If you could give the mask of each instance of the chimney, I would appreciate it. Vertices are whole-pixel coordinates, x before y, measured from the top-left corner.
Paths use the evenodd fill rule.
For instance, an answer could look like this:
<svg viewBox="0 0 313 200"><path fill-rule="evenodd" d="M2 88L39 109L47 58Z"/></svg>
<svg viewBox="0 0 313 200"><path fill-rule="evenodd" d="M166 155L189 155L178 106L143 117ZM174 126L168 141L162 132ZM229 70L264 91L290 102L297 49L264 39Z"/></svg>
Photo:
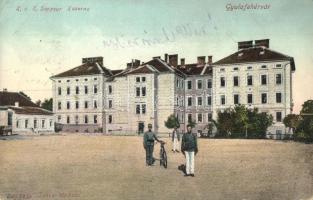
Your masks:
<svg viewBox="0 0 313 200"><path fill-rule="evenodd" d="M7 92L7 88L3 88L3 92Z"/></svg>
<svg viewBox="0 0 313 200"><path fill-rule="evenodd" d="M181 58L180 61L181 59L181 66L184 66L185 64L185 58Z"/></svg>
<svg viewBox="0 0 313 200"><path fill-rule="evenodd" d="M167 64L168 62L168 54L164 54L164 60Z"/></svg>
<svg viewBox="0 0 313 200"><path fill-rule="evenodd" d="M244 49L248 48L253 47L253 41L241 41L243 42L238 42L238 50Z"/></svg>
<svg viewBox="0 0 313 200"><path fill-rule="evenodd" d="M269 48L269 39L264 39L260 40L255 40L255 47L264 47Z"/></svg>
<svg viewBox="0 0 313 200"><path fill-rule="evenodd" d="M86 58L82 58L82 64L89 63L93 63L97 62L99 65L103 65L103 57L88 57Z"/></svg>
<svg viewBox="0 0 313 200"><path fill-rule="evenodd" d="M175 54L167 56L169 57L169 64L174 67L177 67L178 63L178 54Z"/></svg>
<svg viewBox="0 0 313 200"><path fill-rule="evenodd" d="M15 107L19 107L19 102L17 100L15 103Z"/></svg>
<svg viewBox="0 0 313 200"><path fill-rule="evenodd" d="M133 63L133 67L136 68L139 66L140 66L140 60L134 59L132 61Z"/></svg>
<svg viewBox="0 0 313 200"><path fill-rule="evenodd" d="M208 56L208 62L206 63L211 64L212 64L212 56Z"/></svg>
<svg viewBox="0 0 313 200"><path fill-rule="evenodd" d="M197 64L200 65L204 65L205 63L205 56L198 56L197 59Z"/></svg>

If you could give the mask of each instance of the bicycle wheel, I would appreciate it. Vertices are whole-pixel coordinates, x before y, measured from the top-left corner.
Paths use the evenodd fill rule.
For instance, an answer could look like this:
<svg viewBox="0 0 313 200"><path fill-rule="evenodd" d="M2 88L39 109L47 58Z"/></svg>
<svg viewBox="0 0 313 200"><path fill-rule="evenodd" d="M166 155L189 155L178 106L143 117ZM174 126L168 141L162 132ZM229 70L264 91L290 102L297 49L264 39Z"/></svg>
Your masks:
<svg viewBox="0 0 313 200"><path fill-rule="evenodd" d="M163 154L163 164L164 168L167 168L167 158L166 151L164 151Z"/></svg>
<svg viewBox="0 0 313 200"><path fill-rule="evenodd" d="M163 164L163 159L162 158L163 152L161 148L160 153L160 166L164 165Z"/></svg>

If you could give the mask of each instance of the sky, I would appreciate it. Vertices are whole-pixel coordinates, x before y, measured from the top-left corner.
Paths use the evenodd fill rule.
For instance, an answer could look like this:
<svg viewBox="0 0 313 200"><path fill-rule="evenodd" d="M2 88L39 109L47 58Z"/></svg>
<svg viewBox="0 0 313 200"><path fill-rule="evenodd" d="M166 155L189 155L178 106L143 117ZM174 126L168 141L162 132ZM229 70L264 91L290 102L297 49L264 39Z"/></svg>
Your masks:
<svg viewBox="0 0 313 200"><path fill-rule="evenodd" d="M293 97L295 105L294 112L298 113L304 101L313 98L313 14L312 10L313 0L239 1L220 1L200 0L196 1L178 0L128 0L76 1L70 0L54 1L36 0L0 0L0 89L6 88L10 91L23 91L35 101L41 99L52 97L52 83L49 77L77 66L81 64L81 58L86 57L103 56L105 66L111 69L123 69L131 59L138 59L146 62L154 56L162 56L166 53L171 54L178 54L179 58L185 58L187 63L195 63L197 56L213 55L213 62L237 51L237 41L253 40L270 38L270 48L295 58L296 70L293 76Z"/></svg>

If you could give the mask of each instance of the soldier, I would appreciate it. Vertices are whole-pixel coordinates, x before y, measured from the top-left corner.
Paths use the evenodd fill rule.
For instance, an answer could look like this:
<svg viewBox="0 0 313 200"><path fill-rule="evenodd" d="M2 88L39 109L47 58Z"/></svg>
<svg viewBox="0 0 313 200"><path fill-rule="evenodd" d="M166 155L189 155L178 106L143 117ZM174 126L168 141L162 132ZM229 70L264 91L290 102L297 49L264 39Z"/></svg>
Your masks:
<svg viewBox="0 0 313 200"><path fill-rule="evenodd" d="M148 124L148 131L144 133L143 141L143 145L145 149L146 153L146 164L147 166L151 166L152 165L154 161L153 154L154 146L154 142L155 140L159 142L161 142L156 136L154 132L152 132L152 124Z"/></svg>
<svg viewBox="0 0 313 200"><path fill-rule="evenodd" d="M182 137L181 152L185 155L186 161L186 172L185 176L190 176L194 177L194 158L197 153L198 153L197 136L191 132L192 129L190 125L188 125L187 128L187 133L185 133Z"/></svg>
<svg viewBox="0 0 313 200"><path fill-rule="evenodd" d="M177 131L177 127L175 127L172 133L172 137L173 147L172 151L175 153L175 152L179 152L179 150L177 149L179 145L180 139L180 134L178 130Z"/></svg>

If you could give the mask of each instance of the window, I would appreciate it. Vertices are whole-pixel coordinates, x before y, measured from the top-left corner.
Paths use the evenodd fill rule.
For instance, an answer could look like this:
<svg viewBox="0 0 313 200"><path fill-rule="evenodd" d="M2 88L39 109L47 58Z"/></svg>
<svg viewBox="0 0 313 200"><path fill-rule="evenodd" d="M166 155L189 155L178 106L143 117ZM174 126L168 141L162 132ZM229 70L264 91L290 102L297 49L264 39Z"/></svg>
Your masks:
<svg viewBox="0 0 313 200"><path fill-rule="evenodd" d="M61 110L61 102L58 102L58 110Z"/></svg>
<svg viewBox="0 0 313 200"><path fill-rule="evenodd" d="M208 96L207 99L207 105L210 106L211 106L212 102L212 100L211 96Z"/></svg>
<svg viewBox="0 0 313 200"><path fill-rule="evenodd" d="M58 83L61 83L61 80L58 80Z"/></svg>
<svg viewBox="0 0 313 200"><path fill-rule="evenodd" d="M138 103L136 106L136 114L140 114L140 105Z"/></svg>
<svg viewBox="0 0 313 200"><path fill-rule="evenodd" d="M234 94L234 104L239 104L239 94Z"/></svg>
<svg viewBox="0 0 313 200"><path fill-rule="evenodd" d="M85 124L88 124L88 115L86 115L85 114L84 119Z"/></svg>
<svg viewBox="0 0 313 200"><path fill-rule="evenodd" d="M78 124L79 122L79 116L77 114L75 117L75 124Z"/></svg>
<svg viewBox="0 0 313 200"><path fill-rule="evenodd" d="M34 123L34 128L37 128L37 120L35 118Z"/></svg>
<svg viewBox="0 0 313 200"><path fill-rule="evenodd" d="M261 75L261 83L262 85L266 85L267 83L267 75Z"/></svg>
<svg viewBox="0 0 313 200"><path fill-rule="evenodd" d="M277 122L281 122L282 120L282 112L276 112L276 120Z"/></svg>
<svg viewBox="0 0 313 200"><path fill-rule="evenodd" d="M111 124L113 120L112 115L109 115L108 118L108 123Z"/></svg>
<svg viewBox="0 0 313 200"><path fill-rule="evenodd" d="M210 89L212 88L212 80L210 79L208 79L207 84L207 88Z"/></svg>
<svg viewBox="0 0 313 200"><path fill-rule="evenodd" d="M233 69L234 71L238 71L238 67L234 67Z"/></svg>
<svg viewBox="0 0 313 200"><path fill-rule="evenodd" d="M61 95L62 93L61 87L58 87L58 95Z"/></svg>
<svg viewBox="0 0 313 200"><path fill-rule="evenodd" d="M98 88L98 86L96 85L94 85L94 94L97 94Z"/></svg>
<svg viewBox="0 0 313 200"><path fill-rule="evenodd" d="M253 84L253 76L252 75L248 75L247 78L247 84L248 86L252 86Z"/></svg>
<svg viewBox="0 0 313 200"><path fill-rule="evenodd" d="M220 72L224 72L225 70L225 68L221 68L220 71Z"/></svg>
<svg viewBox="0 0 313 200"><path fill-rule="evenodd" d="M94 100L94 108L97 108L97 102L98 101Z"/></svg>
<svg viewBox="0 0 313 200"><path fill-rule="evenodd" d="M70 95L70 87L67 87L67 95Z"/></svg>
<svg viewBox="0 0 313 200"><path fill-rule="evenodd" d="M282 93L276 93L276 103L281 103L282 101Z"/></svg>
<svg viewBox="0 0 313 200"><path fill-rule="evenodd" d="M113 101L111 100L109 100L109 108L112 108L113 106Z"/></svg>
<svg viewBox="0 0 313 200"><path fill-rule="evenodd" d="M146 87L142 87L141 90L142 90L141 93L142 91L142 96L146 96Z"/></svg>
<svg viewBox="0 0 313 200"><path fill-rule="evenodd" d="M197 104L198 106L202 106L202 97L197 97Z"/></svg>
<svg viewBox="0 0 313 200"><path fill-rule="evenodd" d="M16 127L19 128L19 120L17 120L16 123Z"/></svg>
<svg viewBox="0 0 313 200"><path fill-rule="evenodd" d="M276 64L276 68L281 68L283 66L280 64Z"/></svg>
<svg viewBox="0 0 313 200"><path fill-rule="evenodd" d="M239 86L239 77L238 76L234 76L233 79L233 85L235 86Z"/></svg>
<svg viewBox="0 0 313 200"><path fill-rule="evenodd" d="M67 80L67 82L70 82L70 80Z"/></svg>
<svg viewBox="0 0 313 200"><path fill-rule="evenodd" d="M220 87L225 87L225 77L220 77Z"/></svg>
<svg viewBox="0 0 313 200"><path fill-rule="evenodd" d="M208 113L208 122L212 120L212 113Z"/></svg>
<svg viewBox="0 0 313 200"><path fill-rule="evenodd" d="M187 104L188 106L192 106L192 97L188 97L187 100L188 103Z"/></svg>
<svg viewBox="0 0 313 200"><path fill-rule="evenodd" d="M199 124L200 123L202 123L202 114L200 112L197 116Z"/></svg>
<svg viewBox="0 0 313 200"><path fill-rule="evenodd" d="M84 86L85 95L86 94L88 94L88 86Z"/></svg>
<svg viewBox="0 0 313 200"><path fill-rule="evenodd" d="M197 83L197 89L202 89L202 80L198 80Z"/></svg>
<svg viewBox="0 0 313 200"><path fill-rule="evenodd" d="M41 123L43 129L44 127L45 129L45 120L42 120L42 125Z"/></svg>
<svg viewBox="0 0 313 200"><path fill-rule="evenodd" d="M192 89L192 81L190 80L188 81L187 82L187 89L190 89L188 90Z"/></svg>
<svg viewBox="0 0 313 200"><path fill-rule="evenodd" d="M282 83L282 75L280 74L276 74L276 84L279 85Z"/></svg>
<svg viewBox="0 0 313 200"><path fill-rule="evenodd" d="M75 108L78 109L79 109L79 101L76 101L75 104Z"/></svg>
<svg viewBox="0 0 313 200"><path fill-rule="evenodd" d="M97 115L94 115L94 124L98 123L97 122Z"/></svg>
<svg viewBox="0 0 313 200"><path fill-rule="evenodd" d="M225 95L221 95L221 105L225 105Z"/></svg>
<svg viewBox="0 0 313 200"><path fill-rule="evenodd" d="M188 114L188 122L192 122L192 114Z"/></svg>
<svg viewBox="0 0 313 200"><path fill-rule="evenodd" d="M75 88L76 91L76 94L79 94L79 86L76 86L76 90Z"/></svg>
<svg viewBox="0 0 313 200"><path fill-rule="evenodd" d="M177 79L176 82L176 87L179 88L180 82L179 84L179 79Z"/></svg>
<svg viewBox="0 0 313 200"><path fill-rule="evenodd" d="M94 80L97 80L97 78L94 78Z"/></svg>
<svg viewBox="0 0 313 200"><path fill-rule="evenodd" d="M266 65L262 65L261 67L262 69L266 69L268 67Z"/></svg>
<svg viewBox="0 0 313 200"><path fill-rule="evenodd" d="M108 88L109 94L112 94L112 85L109 85Z"/></svg>
<svg viewBox="0 0 313 200"><path fill-rule="evenodd" d="M48 122L50 123L50 127L52 127L52 125L53 121L51 120Z"/></svg>
<svg viewBox="0 0 313 200"><path fill-rule="evenodd" d="M25 123L25 128L28 128L28 120L26 118Z"/></svg>
<svg viewBox="0 0 313 200"><path fill-rule="evenodd" d="M140 82L140 77L136 77L136 82Z"/></svg>
<svg viewBox="0 0 313 200"><path fill-rule="evenodd" d="M80 79L76 79L76 82L80 81L78 80Z"/></svg>
<svg viewBox="0 0 313 200"><path fill-rule="evenodd" d="M261 100L262 104L266 104L267 102L267 93L262 93L261 96Z"/></svg>
<svg viewBox="0 0 313 200"><path fill-rule="evenodd" d="M144 82L146 81L146 77L141 77L141 81Z"/></svg>
<svg viewBox="0 0 313 200"><path fill-rule="evenodd" d="M248 104L252 104L253 102L253 95L252 94L248 94L247 97L247 102Z"/></svg>
<svg viewBox="0 0 313 200"><path fill-rule="evenodd" d="M67 124L70 124L70 116L67 116Z"/></svg>
<svg viewBox="0 0 313 200"><path fill-rule="evenodd" d="M61 122L61 116L59 114L58 118L58 122Z"/></svg>
<svg viewBox="0 0 313 200"><path fill-rule="evenodd" d="M136 97L140 97L140 87L136 87Z"/></svg>
<svg viewBox="0 0 313 200"><path fill-rule="evenodd" d="M252 70L252 66L248 66L247 69L248 70Z"/></svg>
<svg viewBox="0 0 313 200"><path fill-rule="evenodd" d="M67 109L70 109L70 103L71 102L67 101Z"/></svg>
<svg viewBox="0 0 313 200"><path fill-rule="evenodd" d="M87 77L86 79L83 80L88 81Z"/></svg>
<svg viewBox="0 0 313 200"><path fill-rule="evenodd" d="M85 109L89 108L88 107L88 101L85 101L84 105L85 103Z"/></svg>
<svg viewBox="0 0 313 200"><path fill-rule="evenodd" d="M146 112L146 104L142 104L141 107L142 105L142 114L145 114Z"/></svg>

